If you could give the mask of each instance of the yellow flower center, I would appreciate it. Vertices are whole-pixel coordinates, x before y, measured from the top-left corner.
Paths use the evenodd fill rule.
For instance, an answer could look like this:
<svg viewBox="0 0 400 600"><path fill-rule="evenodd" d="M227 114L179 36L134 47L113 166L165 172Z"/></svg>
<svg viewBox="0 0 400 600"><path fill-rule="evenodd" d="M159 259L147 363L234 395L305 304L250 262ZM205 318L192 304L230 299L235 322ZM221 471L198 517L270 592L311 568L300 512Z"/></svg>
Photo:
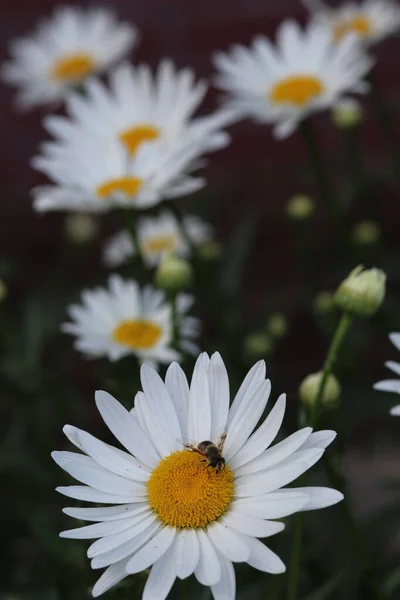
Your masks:
<svg viewBox="0 0 400 600"><path fill-rule="evenodd" d="M123 193L127 196L133 196L140 188L142 184L142 179L135 177L121 177L119 178L111 179L98 186L96 190L98 196L102 198L106 198L110 195L117 192Z"/></svg>
<svg viewBox="0 0 400 600"><path fill-rule="evenodd" d="M297 107L303 107L316 97L320 95L324 91L324 87L321 81L317 78L313 76L304 76L301 75L297 76L289 77L278 82L273 88L269 95L270 100L274 103L279 104L289 103L294 105Z"/></svg>
<svg viewBox="0 0 400 600"><path fill-rule="evenodd" d="M151 141L156 139L161 135L158 129L151 125L142 125L129 128L119 134L119 138L125 147L129 155L134 155L140 145L144 142Z"/></svg>
<svg viewBox="0 0 400 600"><path fill-rule="evenodd" d="M147 483L149 504L163 524L181 528L203 528L221 516L228 508L233 498L234 486L232 473L228 465L217 474L215 467L208 467L208 462L204 460L203 456L195 452L184 450L175 452L162 460L153 471Z"/></svg>
<svg viewBox="0 0 400 600"><path fill-rule="evenodd" d="M340 41L344 36L350 33L354 33L360 37L366 37L371 33L372 29L369 19L361 15L338 24L334 28L334 38L336 42Z"/></svg>
<svg viewBox="0 0 400 600"><path fill-rule="evenodd" d="M81 79L86 77L95 70L96 63L89 54L83 53L74 53L67 57L61 59L56 62L51 71L52 78L62 82L65 81L67 82Z"/></svg>
<svg viewBox="0 0 400 600"><path fill-rule="evenodd" d="M159 236L150 238L144 241L143 245L146 252L151 254L156 252L156 254L169 251L175 249L177 245L177 238L173 235L161 235Z"/></svg>
<svg viewBox="0 0 400 600"><path fill-rule="evenodd" d="M134 349L148 349L154 346L161 336L162 330L159 326L149 321L137 319L139 320L130 320L122 321L116 328L113 333L114 340L119 343L130 347Z"/></svg>

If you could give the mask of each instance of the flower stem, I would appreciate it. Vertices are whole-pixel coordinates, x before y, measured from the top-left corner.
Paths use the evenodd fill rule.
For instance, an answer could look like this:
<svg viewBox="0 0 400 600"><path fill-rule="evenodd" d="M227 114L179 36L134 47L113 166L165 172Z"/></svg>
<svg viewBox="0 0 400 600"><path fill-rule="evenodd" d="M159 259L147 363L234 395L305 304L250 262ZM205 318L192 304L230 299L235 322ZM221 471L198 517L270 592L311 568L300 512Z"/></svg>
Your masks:
<svg viewBox="0 0 400 600"><path fill-rule="evenodd" d="M323 374L316 398L311 411L310 420L310 426L314 428L319 416L319 410L322 403L322 399L329 376L332 372L334 363L337 359L338 354L345 337L354 318L347 312L343 313L331 342L323 367Z"/></svg>
<svg viewBox="0 0 400 600"><path fill-rule="evenodd" d="M184 219L185 217L184 212L178 203L174 203L172 200L168 204L169 208L173 215L176 221L178 228L183 240L189 249L190 250L190 254L193 258L195 256L196 248L192 240L189 235L184 223Z"/></svg>
<svg viewBox="0 0 400 600"><path fill-rule="evenodd" d="M179 342L180 335L178 318L177 303L177 293L170 293L168 297L171 307L172 332L172 347L177 350Z"/></svg>
<svg viewBox="0 0 400 600"><path fill-rule="evenodd" d="M335 195L332 184L325 166L321 150L319 147L311 121L308 117L299 124L299 130L303 138L308 155L310 164L314 174L321 195L335 221L337 220L338 214L338 209Z"/></svg>
<svg viewBox="0 0 400 600"><path fill-rule="evenodd" d="M122 209L123 217L125 222L125 226L131 237L134 247L135 251L135 255L138 259L140 266L140 270L144 272L146 271L146 267L141 247L139 242L139 238L137 230L137 216L135 211L133 210Z"/></svg>

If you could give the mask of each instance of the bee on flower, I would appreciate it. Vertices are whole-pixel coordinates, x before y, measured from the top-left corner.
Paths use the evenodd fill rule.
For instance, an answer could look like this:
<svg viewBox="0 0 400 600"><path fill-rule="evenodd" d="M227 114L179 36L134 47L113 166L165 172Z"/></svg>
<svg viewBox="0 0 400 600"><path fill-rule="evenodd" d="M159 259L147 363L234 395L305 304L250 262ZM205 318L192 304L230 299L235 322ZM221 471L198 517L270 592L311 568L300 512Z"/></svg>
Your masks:
<svg viewBox="0 0 400 600"><path fill-rule="evenodd" d="M112 361L116 361L128 355L136 355L141 362L145 361L154 365L180 359L180 353L172 347L174 330L171 305L167 301L164 293L149 286L140 289L134 280L123 280L119 275L110 275L107 288L99 288L82 291L82 303L70 306L67 311L72 321L62 324L62 331L76 337L75 348L89 358L98 358L105 357ZM194 302L192 295L180 293L176 298L177 308L177 322L179 333L178 345L181 350L194 354L198 353L198 348L194 340L199 336L200 320L187 314Z"/></svg>
<svg viewBox="0 0 400 600"><path fill-rule="evenodd" d="M63 510L68 516L93 523L62 532L61 538L94 539L87 552L93 569L106 569L92 589L93 597L100 596L130 575L151 568L143 593L143 600L165 600L177 578L185 579L193 574L202 585L210 586L214 599L234 600L236 596L234 563L246 562L254 568L267 573L278 574L286 571L283 561L259 539L273 536L284 529L284 523L277 521L297 512L324 508L339 502L343 497L339 491L322 487L286 487L316 463L337 434L332 431L314 432L307 426L271 447L281 425L285 411L285 395L280 396L261 425L253 432L267 405L271 388L270 381L265 378L265 362L260 361L251 368L230 405L229 375L218 352L209 357L204 352L197 360L190 383L178 363L171 363L164 380L147 364L141 368L142 391L138 392L130 412L108 393L100 391L95 394L97 407L107 426L123 447L123 451L107 444L80 429L67 425L63 431L80 452L53 452L53 460L81 484L56 488L61 494L80 501L109 504L104 507L68 507Z"/></svg>
<svg viewBox="0 0 400 600"><path fill-rule="evenodd" d="M363 79L372 66L372 61L358 43L355 36L346 36L334 44L329 27L312 21L305 29L292 20L286 20L278 27L275 44L264 36L255 37L250 48L235 44L228 53L216 52L214 62L218 70L216 85L227 93L226 105L236 111L238 118L249 117L257 122L273 124L275 138L284 138L292 134L302 120L312 113L333 107L342 97L351 93L361 93L368 90L367 83Z"/></svg>
<svg viewBox="0 0 400 600"><path fill-rule="evenodd" d="M136 28L130 24L118 22L113 11L102 7L83 9L79 7L65 6L56 8L52 16L40 23L35 32L24 38L14 40L10 46L11 59L2 66L2 78L18 89L17 104L22 108L29 108L44 104L52 104L62 101L71 89L82 84L88 77L106 70L129 53L137 42L138 34Z"/></svg>

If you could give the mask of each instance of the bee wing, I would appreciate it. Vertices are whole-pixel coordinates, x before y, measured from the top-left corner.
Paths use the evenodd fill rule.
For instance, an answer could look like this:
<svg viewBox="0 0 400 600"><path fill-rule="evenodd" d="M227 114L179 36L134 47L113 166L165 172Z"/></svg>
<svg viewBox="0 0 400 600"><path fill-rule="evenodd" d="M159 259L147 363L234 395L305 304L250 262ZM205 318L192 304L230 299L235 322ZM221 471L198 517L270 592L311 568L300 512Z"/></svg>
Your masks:
<svg viewBox="0 0 400 600"><path fill-rule="evenodd" d="M187 438L177 438L177 441L185 447L191 449L196 449L197 447L197 443L194 441Z"/></svg>
<svg viewBox="0 0 400 600"><path fill-rule="evenodd" d="M218 432L217 440L217 444L216 444L220 452L222 452L226 437L227 437L227 428L225 425L225 428L224 428Z"/></svg>

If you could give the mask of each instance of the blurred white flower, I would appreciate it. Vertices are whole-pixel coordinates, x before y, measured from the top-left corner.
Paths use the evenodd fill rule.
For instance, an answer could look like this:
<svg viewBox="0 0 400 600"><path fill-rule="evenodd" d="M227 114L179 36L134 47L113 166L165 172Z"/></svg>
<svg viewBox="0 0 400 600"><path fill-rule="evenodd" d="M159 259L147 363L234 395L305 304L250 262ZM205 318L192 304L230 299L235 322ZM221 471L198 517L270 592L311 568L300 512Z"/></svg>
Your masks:
<svg viewBox="0 0 400 600"><path fill-rule="evenodd" d="M228 93L227 106L236 110L239 117L251 117L258 122L274 124L274 136L280 139L290 135L307 115L334 106L342 95L357 92L364 92L369 88L362 79L372 66L372 61L361 48L354 36L347 36L334 45L329 28L317 23L310 23L304 31L295 21L287 20L278 27L275 47L265 36L259 36L254 39L250 48L239 45L233 46L229 54L216 53L214 62L219 71L216 81L217 85Z"/></svg>
<svg viewBox="0 0 400 600"><path fill-rule="evenodd" d="M362 0L358 2L345 2L335 7L329 6L320 0L302 0L309 9L315 21L319 22L329 27L335 41L339 41L344 37L350 34L355 34L360 41L367 45L371 45L390 36L400 28L400 7L397 2L389 0Z"/></svg>
<svg viewBox="0 0 400 600"><path fill-rule="evenodd" d="M336 103L332 108L331 117L334 124L341 129L346 129L356 127L361 123L363 116L362 104L353 98L343 98Z"/></svg>
<svg viewBox="0 0 400 600"><path fill-rule="evenodd" d="M400 379L390 379L378 382L373 386L375 390L383 391L392 392L400 394ZM387 361L384 365L396 374L400 376L400 363L392 361ZM389 337L391 341L397 350L400 350L400 333L391 333ZM395 416L400 416L400 404L391 409L390 413Z"/></svg>
<svg viewBox="0 0 400 600"><path fill-rule="evenodd" d="M62 325L62 331L76 336L75 348L90 358L106 357L113 362L131 354L135 354L139 359L153 364L166 363L180 358L179 353L171 347L173 335L173 327L171 307L163 293L149 286L142 289L132 280L124 280L115 274L109 277L108 288L98 288L91 290L85 290L82 294L82 304L69 306L68 311L71 321ZM180 335L179 344L182 349L194 353L199 352L192 340L199 334L199 322L197 318L186 316L193 303L193 297L185 294L179 294L177 300L177 316Z"/></svg>
<svg viewBox="0 0 400 600"><path fill-rule="evenodd" d="M75 244L84 244L92 240L97 235L99 227L96 217L89 214L79 213L73 213L68 215L65 221L65 229L68 239Z"/></svg>
<svg viewBox="0 0 400 600"><path fill-rule="evenodd" d="M261 571L276 574L284 572L285 566L279 557L257 538L267 538L283 530L284 523L275 521L300 511L319 509L338 503L343 497L339 491L321 487L284 488L317 462L336 435L333 431L312 432L312 428L305 428L270 447L280 428L285 413L285 395L280 397L263 423L253 432L267 405L271 387L270 381L265 379L265 364L262 360L249 371L231 405L228 374L221 356L217 353L210 358L204 353L197 359L190 385L182 369L175 362L168 368L165 383L151 367L143 365L141 371L142 391L136 395L134 408L130 412L103 390L96 393L97 407L107 426L123 447L123 451L102 442L88 433L68 425L63 429L69 440L84 454L61 451L52 455L57 464L83 485L60 487L56 491L77 500L112 505L92 508L70 507L63 510L68 516L95 523L60 533L62 538L95 539L87 553L93 569L107 568L93 588L92 595L96 597L111 589L126 577L152 567L143 592L143 600L165 600L177 578L184 579L193 574L202 585L210 587L215 600L235 600L236 590L233 562L244 562ZM214 465L204 458L201 442L220 444L222 454Z"/></svg>
<svg viewBox="0 0 400 600"><path fill-rule="evenodd" d="M102 7L83 9L79 7L63 6L56 9L52 17L41 22L34 33L29 36L13 41L10 46L11 60L2 66L2 76L4 80L18 88L17 102L20 107L26 108L62 100L71 88L82 83L85 79L94 73L103 71L126 55L133 47L137 39L136 27L126 23L118 23L113 10Z"/></svg>
<svg viewBox="0 0 400 600"><path fill-rule="evenodd" d="M185 257L190 255L190 249L187 242L183 237L175 217L170 213L165 211L154 217L143 217L138 220L137 227L137 233L142 255L148 266L154 266L158 264L165 253L173 251L177 254ZM105 265L111 268L119 266L127 261L135 252L131 237L128 231L123 230L115 234L106 244L104 251L103 258ZM196 247L211 239L212 235L212 228L198 217L186 215L182 224L188 237Z"/></svg>
<svg viewBox="0 0 400 600"><path fill-rule="evenodd" d="M84 94L73 93L66 99L66 110L69 118L58 116L50 116L44 122L48 130L62 142L68 143L74 140L81 129L86 130L101 140L110 141L117 140L132 157L142 144L164 141L167 148L181 140L195 144L203 151L215 150L229 144L229 135L220 129L232 119L231 111L222 110L210 115L194 118L193 113L197 110L207 91L207 84L203 81L196 82L194 71L188 68L177 71L170 60L163 59L154 75L146 64L136 67L126 64L120 66L111 72L109 80L110 87L95 79L88 81L84 87Z"/></svg>
<svg viewBox="0 0 400 600"><path fill-rule="evenodd" d="M55 210L63 210L87 212L105 212L115 207L126 208L143 208L158 204L161 200L188 194L200 188L205 184L201 177L192 177L185 173L194 167L193 161L198 155L198 149L193 145L189 146L178 144L168 149L162 141L151 144L142 144L133 157L127 156L126 151L117 140L100 143L96 137L81 129L69 142L50 142L42 145L41 154L32 160L32 166L47 175L56 185L44 185L33 190L35 209L40 212Z"/></svg>

